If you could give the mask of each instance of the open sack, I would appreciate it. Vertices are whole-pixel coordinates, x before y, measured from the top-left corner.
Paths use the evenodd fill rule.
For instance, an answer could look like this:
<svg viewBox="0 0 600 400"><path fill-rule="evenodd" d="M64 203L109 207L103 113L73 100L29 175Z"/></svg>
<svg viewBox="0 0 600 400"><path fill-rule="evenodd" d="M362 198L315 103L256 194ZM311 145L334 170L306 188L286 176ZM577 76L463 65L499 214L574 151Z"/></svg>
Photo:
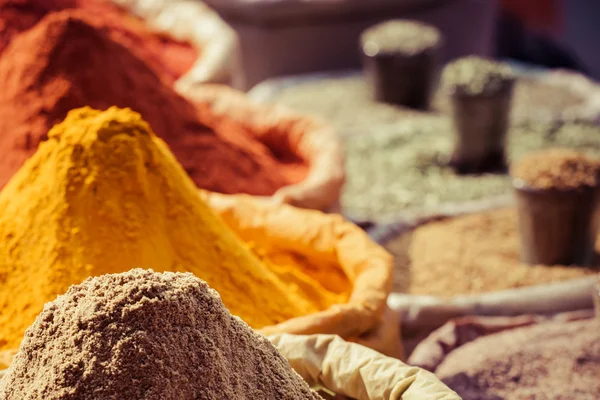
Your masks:
<svg viewBox="0 0 600 400"><path fill-rule="evenodd" d="M210 82L229 83L233 74L233 69L236 64L234 60L236 56L237 41L235 33L218 15L201 1L179 0L109 0L143 19L156 32L167 34L175 39L188 42L201 50L200 55L188 72L179 78L175 84L175 88L182 92L203 83Z"/></svg>
<svg viewBox="0 0 600 400"><path fill-rule="evenodd" d="M589 309L593 306L592 295L596 278L592 275L526 286L475 293L446 296L421 295L405 293L407 284L411 280L409 246L411 232L425 224L461 216L500 209L515 204L512 196L500 196L479 201L441 207L437 215L414 215L401 222L378 226L370 231L370 235L376 242L381 243L395 256L394 277L392 292L388 298L388 306L397 313L402 323L402 335L409 354L412 347L430 333L452 319L470 316L494 317L515 316L526 314L553 315L551 314ZM391 238L405 236L407 240L399 241L397 246L389 245Z"/></svg>
<svg viewBox="0 0 600 400"><path fill-rule="evenodd" d="M562 313L554 315L546 315L527 314L511 317L487 317L471 316L453 319L436 330L416 347L408 360L412 365L416 365L429 371L435 371L449 353L458 348L481 337L509 330L529 326L536 324L555 321L566 322L576 321L593 318L594 314L592 309Z"/></svg>
<svg viewBox="0 0 600 400"><path fill-rule="evenodd" d="M203 85L202 90L194 91L192 99L198 106L199 112L205 114L203 119L214 129L233 127L239 128L253 135L271 149L279 149L291 153L308 164L308 173L303 181L279 189L271 199L276 203L290 204L298 207L322 210L336 209L338 204L345 178L344 159L340 141L329 125L315 118L297 114L279 106L258 105L249 100L247 96L241 92L221 85Z"/></svg>
<svg viewBox="0 0 600 400"><path fill-rule="evenodd" d="M205 200L245 242L251 241L263 246L275 246L280 250L301 255L313 264L332 263L340 267L351 283L352 287L348 303L335 305L315 314L294 318L279 324L261 329L262 333L269 335L285 333L298 334L336 334L347 340L356 341L392 357L402 358L403 352L399 337L399 324L396 314L387 309L386 302L391 288L392 270L392 258L384 249L375 243L357 226L345 220L339 215L275 204L262 199L245 195L224 195L202 191L201 195Z"/></svg>
<svg viewBox="0 0 600 400"><path fill-rule="evenodd" d="M312 386L321 387L342 396L357 400L460 400L459 396L448 388L431 373L419 368L409 366L396 359L386 357L368 348L355 344L346 342L334 335L323 335L301 336L283 334L268 337L299 375Z"/></svg>

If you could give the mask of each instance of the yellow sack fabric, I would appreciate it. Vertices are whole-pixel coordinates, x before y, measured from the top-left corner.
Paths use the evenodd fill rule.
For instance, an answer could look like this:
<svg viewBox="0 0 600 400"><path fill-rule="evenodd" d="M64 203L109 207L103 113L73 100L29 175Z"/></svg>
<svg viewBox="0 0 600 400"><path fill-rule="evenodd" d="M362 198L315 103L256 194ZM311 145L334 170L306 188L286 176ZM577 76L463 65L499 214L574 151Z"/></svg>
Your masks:
<svg viewBox="0 0 600 400"><path fill-rule="evenodd" d="M3 370L8 368L10 365L14 356L15 356L18 351L17 349L11 349L13 350L8 350L0 351L0 379L1 379L4 372Z"/></svg>
<svg viewBox="0 0 600 400"><path fill-rule="evenodd" d="M349 296L344 304L336 304L323 311L292 319L260 330L266 334L290 333L299 334L336 334L346 339L360 340L361 336L379 330L386 308L386 301L391 289L393 259L391 255L369 238L362 230L339 215L300 209L287 205L279 205L246 195L224 195L202 191L201 196L245 242L262 249L271 254L290 254L296 261L292 268L316 278L332 292L349 291ZM397 328L397 324L386 327L386 332Z"/></svg>
<svg viewBox="0 0 600 400"><path fill-rule="evenodd" d="M384 356L372 350L360 345L346 342L334 335L322 335L302 336L284 334L270 336L269 339L287 360L297 373L311 385L325 388L337 394L358 400L460 400L459 396L446 386L431 373L419 368L409 366L396 359Z"/></svg>
<svg viewBox="0 0 600 400"><path fill-rule="evenodd" d="M214 129L218 129L223 124L240 128L251 134L271 149L291 154L307 163L309 167L308 174L303 181L280 189L272 196L275 203L288 204L303 208L326 210L337 205L345 179L344 157L341 145L337 136L329 125L314 118L294 113L280 106L254 104L242 92L220 85L204 85L187 95L199 104L199 108L205 115L203 119Z"/></svg>

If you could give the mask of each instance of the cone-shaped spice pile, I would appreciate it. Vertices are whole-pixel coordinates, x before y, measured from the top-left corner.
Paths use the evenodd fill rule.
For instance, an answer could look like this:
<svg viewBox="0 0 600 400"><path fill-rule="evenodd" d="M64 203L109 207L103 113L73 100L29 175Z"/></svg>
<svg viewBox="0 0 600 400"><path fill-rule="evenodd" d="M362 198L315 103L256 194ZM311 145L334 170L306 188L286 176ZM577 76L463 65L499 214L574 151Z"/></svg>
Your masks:
<svg viewBox="0 0 600 400"><path fill-rule="evenodd" d="M0 58L0 153L0 189L46 137L48 130L55 124L63 120L71 109L87 106L102 109L114 106L131 108L142 115L159 137L166 141L187 172L199 187L225 193L244 193L260 195L272 195L278 188L292 183L285 171L296 170L300 163L285 164L277 159L266 146L250 137L248 133L234 127L228 127L215 131L203 122L208 116L165 84L146 62L135 55L123 44L115 40L103 29L96 26L76 10L52 13L33 28L15 38Z"/></svg>
<svg viewBox="0 0 600 400"><path fill-rule="evenodd" d="M255 333L244 323L230 314L214 291L191 274L154 272L135 269L130 272L88 279L47 305L30 329L7 375L0 384L0 398L7 400L93 399L97 400L120 399L169 400L190 399L222 400L263 399L302 400L320 399L292 369L287 362L265 338Z"/></svg>
<svg viewBox="0 0 600 400"><path fill-rule="evenodd" d="M66 120L52 129L47 139L0 193L0 339L0 350L17 347L26 328L30 325L46 303L87 277L126 271L134 267L151 268L158 271L189 271L204 280L220 294L229 310L256 328L314 312L336 301L332 294L309 291L310 297L291 283L282 279L259 261L199 197L195 186L175 159L164 142L155 136L140 115L127 109L112 108L103 112L85 108L71 111Z"/></svg>

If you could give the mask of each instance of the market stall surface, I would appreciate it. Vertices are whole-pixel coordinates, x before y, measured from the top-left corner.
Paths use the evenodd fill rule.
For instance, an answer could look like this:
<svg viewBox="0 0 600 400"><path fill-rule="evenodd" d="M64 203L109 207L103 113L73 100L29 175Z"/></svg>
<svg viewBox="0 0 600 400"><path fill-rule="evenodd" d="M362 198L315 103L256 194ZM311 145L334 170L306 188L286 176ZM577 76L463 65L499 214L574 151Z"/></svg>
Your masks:
<svg viewBox="0 0 600 400"><path fill-rule="evenodd" d="M506 175L490 174L459 176L447 165L455 142L450 120L446 115L449 99L439 91L434 102L434 113L424 113L373 101L368 87L360 75L348 71L334 77L326 74L261 84L249 94L260 100L276 101L293 109L321 116L333 123L344 138L347 164L347 180L341 202L343 214L357 221L371 220L386 222L416 213L434 214L441 206L509 194L512 187ZM578 117L580 110L587 108L586 101L578 91L562 86L552 85L535 77L523 75L518 81L513 102L511 124L508 140L508 152L509 162L518 159L529 151L549 147L577 148L595 154L600 154L600 129L594 121Z"/></svg>

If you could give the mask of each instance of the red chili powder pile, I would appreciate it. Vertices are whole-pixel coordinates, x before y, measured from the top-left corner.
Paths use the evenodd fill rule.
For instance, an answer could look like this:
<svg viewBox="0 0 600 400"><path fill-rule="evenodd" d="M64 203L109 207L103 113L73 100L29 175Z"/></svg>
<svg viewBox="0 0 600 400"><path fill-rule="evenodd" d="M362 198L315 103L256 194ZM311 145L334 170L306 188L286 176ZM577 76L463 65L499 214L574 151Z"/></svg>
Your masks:
<svg viewBox="0 0 600 400"><path fill-rule="evenodd" d="M188 43L179 42L171 38L151 32L140 19L133 16L107 0L0 0L0 53L6 48L16 35L30 29L49 13L70 9L77 9L82 11L92 22L106 30L111 36L118 39L130 49L148 62L165 80L171 84L191 67L199 55L198 51Z"/></svg>
<svg viewBox="0 0 600 400"><path fill-rule="evenodd" d="M140 113L158 135L165 140L179 161L199 187L223 193L246 193L256 195L268 195L300 178L296 172L303 162L287 163L279 160L269 148L234 126L213 130L201 119L210 117L179 95L156 74L152 68L104 30L96 28L80 11L70 10L50 14L30 30L15 37L0 58L0 154L0 189L4 185L28 157L32 155L51 127L62 120L71 109L87 106L97 109L106 109L112 106L128 107Z"/></svg>

